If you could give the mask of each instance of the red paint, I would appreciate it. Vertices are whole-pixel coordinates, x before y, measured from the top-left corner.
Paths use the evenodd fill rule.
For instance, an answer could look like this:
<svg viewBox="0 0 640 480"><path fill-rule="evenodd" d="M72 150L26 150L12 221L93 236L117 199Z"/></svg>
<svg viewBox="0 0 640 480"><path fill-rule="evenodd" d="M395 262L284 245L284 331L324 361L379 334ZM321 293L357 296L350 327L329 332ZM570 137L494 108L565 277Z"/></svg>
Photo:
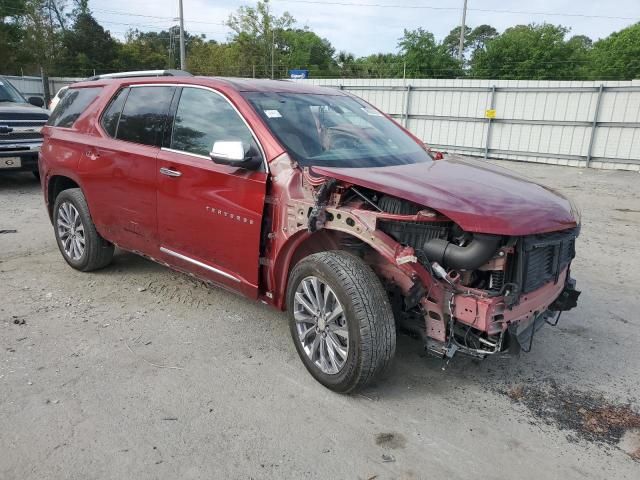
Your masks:
<svg viewBox="0 0 640 480"><path fill-rule="evenodd" d="M466 231L510 235L525 235L571 228L577 225L570 201L549 189L489 163L449 154L445 159L428 163L376 168L343 168L313 167L314 172L376 190L429 207L452 219Z"/></svg>
<svg viewBox="0 0 640 480"><path fill-rule="evenodd" d="M420 164L368 169L315 167L305 172L292 163L284 149L240 93L249 90L344 95L339 91L285 82L219 79L199 77L163 77L82 82L78 87L104 87L100 96L69 129L45 127L40 163L46 202L53 177L66 177L79 185L87 199L94 223L103 237L125 249L135 251L178 269L284 309L289 270L301 257L319 251L340 248L343 236L355 237L371 246L364 258L374 271L407 295L416 282L428 292L419 301L425 312L425 331L433 338L444 342L446 333L445 316L452 293L448 285L432 276L415 258L413 248L403 246L376 227L378 220L419 222L451 219L467 231L511 235L525 235L570 228L578 222L569 201L557 193L489 163L434 152L435 161ZM100 115L119 88L136 84L171 84L204 86L217 90L231 102L254 131L264 151L269 171L249 171L213 163L210 159L112 139L99 124ZM565 272L559 281L530 294L511 310L502 312L503 297L489 297L479 290L455 295L454 310L457 320L491 334L512 322L531 319L531 312L546 308L557 297L564 283ZM339 204L333 198L328 207L332 217L317 234L307 232L307 216L315 201L315 190L325 177L333 177L347 184L356 184L414 202L426 208L416 215L396 215L370 210L361 201ZM168 177L158 173L162 167L181 172L181 177ZM200 266L168 254L166 249L200 262ZM505 315L498 326L494 320L496 314ZM488 263L488 269L505 262Z"/></svg>
<svg viewBox="0 0 640 480"><path fill-rule="evenodd" d="M158 244L238 277L242 281L238 283L206 270L202 270L201 275L215 282L221 282L250 296L257 296L258 278L259 246L267 175L263 172L252 172L225 165L218 165L207 159L169 151L161 151L158 155L156 171L165 166L182 174L179 178L170 177L157 173ZM169 263L177 262L188 271L194 267L187 262L159 253Z"/></svg>

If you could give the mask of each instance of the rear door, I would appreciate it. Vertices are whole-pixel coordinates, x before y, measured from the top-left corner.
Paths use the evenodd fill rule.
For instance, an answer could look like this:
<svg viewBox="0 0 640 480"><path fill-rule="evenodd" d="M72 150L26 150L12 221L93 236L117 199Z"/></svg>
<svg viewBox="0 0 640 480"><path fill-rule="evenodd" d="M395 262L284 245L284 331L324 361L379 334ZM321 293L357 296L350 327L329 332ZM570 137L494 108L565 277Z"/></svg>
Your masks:
<svg viewBox="0 0 640 480"><path fill-rule="evenodd" d="M184 86L176 95L172 127L165 134L165 145L158 157L158 226L162 252L168 262L253 297L257 297L261 228L267 176L264 165L256 171L213 163L208 155L215 141L240 141L253 146L264 155L253 133L232 104L221 94L209 89Z"/></svg>
<svg viewBox="0 0 640 480"><path fill-rule="evenodd" d="M96 139L93 145L87 147L84 158L82 176L90 197L90 203L97 227L111 240L124 248L153 255L157 250L157 239L156 164L169 108L175 90L175 86L145 85L135 85L120 90L114 97L102 116L101 125L107 136Z"/></svg>

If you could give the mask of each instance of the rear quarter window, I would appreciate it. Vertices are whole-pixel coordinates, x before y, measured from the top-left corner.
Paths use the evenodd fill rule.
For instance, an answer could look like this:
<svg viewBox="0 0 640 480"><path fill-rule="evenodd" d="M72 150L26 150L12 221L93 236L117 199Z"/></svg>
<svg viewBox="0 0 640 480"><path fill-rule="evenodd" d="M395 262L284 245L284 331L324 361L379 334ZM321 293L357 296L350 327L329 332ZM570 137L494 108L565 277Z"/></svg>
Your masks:
<svg viewBox="0 0 640 480"><path fill-rule="evenodd" d="M126 99L129 92L129 88L124 88L117 93L112 99L104 113L101 120L101 124L106 133L110 136L115 138L117 134L118 125L123 107Z"/></svg>
<svg viewBox="0 0 640 480"><path fill-rule="evenodd" d="M49 118L48 125L58 127L70 128L84 111L97 99L102 87L92 87L88 88L69 88L52 114Z"/></svg>

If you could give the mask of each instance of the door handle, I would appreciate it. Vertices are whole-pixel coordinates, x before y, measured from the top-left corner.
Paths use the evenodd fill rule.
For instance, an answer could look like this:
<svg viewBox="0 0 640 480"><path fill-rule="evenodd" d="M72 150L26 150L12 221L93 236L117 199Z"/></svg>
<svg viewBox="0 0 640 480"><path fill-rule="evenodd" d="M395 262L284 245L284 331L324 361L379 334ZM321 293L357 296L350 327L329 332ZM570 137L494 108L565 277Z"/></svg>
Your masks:
<svg viewBox="0 0 640 480"><path fill-rule="evenodd" d="M97 160L100 156L101 155L94 150L88 150L85 152L85 156L89 158L91 160Z"/></svg>
<svg viewBox="0 0 640 480"><path fill-rule="evenodd" d="M167 176L172 177L179 177L183 174L179 171L164 167L163 167L161 168L160 169L160 173Z"/></svg>

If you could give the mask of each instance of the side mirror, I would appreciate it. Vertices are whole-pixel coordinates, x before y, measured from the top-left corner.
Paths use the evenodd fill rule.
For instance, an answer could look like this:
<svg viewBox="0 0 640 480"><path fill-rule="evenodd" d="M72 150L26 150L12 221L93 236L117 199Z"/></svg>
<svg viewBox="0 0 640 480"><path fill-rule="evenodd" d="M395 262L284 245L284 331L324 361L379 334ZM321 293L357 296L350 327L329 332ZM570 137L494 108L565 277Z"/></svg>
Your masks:
<svg viewBox="0 0 640 480"><path fill-rule="evenodd" d="M28 98L28 103L30 103L30 104L40 108L44 108L44 101L43 99L39 97L34 96Z"/></svg>
<svg viewBox="0 0 640 480"><path fill-rule="evenodd" d="M216 141L213 146L210 155L211 159L216 163L226 165L236 166L248 169L256 168L262 162L259 153L251 146L240 141Z"/></svg>

